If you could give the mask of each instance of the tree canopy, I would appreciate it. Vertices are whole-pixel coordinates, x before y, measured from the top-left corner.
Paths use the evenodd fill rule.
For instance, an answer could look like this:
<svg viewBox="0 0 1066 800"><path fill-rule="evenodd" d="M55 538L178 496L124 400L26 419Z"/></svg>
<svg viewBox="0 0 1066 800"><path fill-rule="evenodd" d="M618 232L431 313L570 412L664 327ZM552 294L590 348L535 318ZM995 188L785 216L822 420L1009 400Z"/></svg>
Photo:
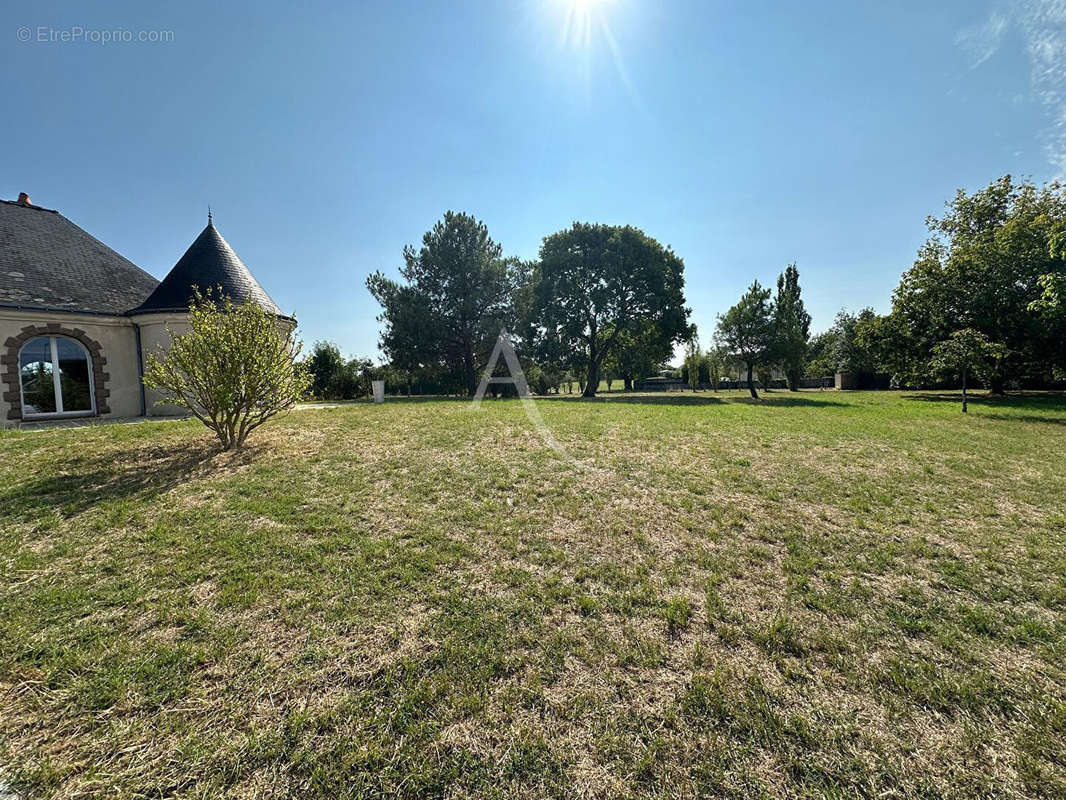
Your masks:
<svg viewBox="0 0 1066 800"><path fill-rule="evenodd" d="M962 379L962 409L964 413L968 411L967 380L969 375L974 374L981 376L987 383L995 372L999 364L1008 354L1006 348L989 340L987 336L971 328L967 328L955 332L948 338L934 347L930 366L934 373Z"/></svg>
<svg viewBox="0 0 1066 800"><path fill-rule="evenodd" d="M689 336L688 314L683 295L683 262L676 254L634 227L576 223L571 228L546 237L541 248L535 289L537 323L544 335L565 349L562 360L579 365L584 373L584 396L596 396L602 367L624 335L639 336L652 326L659 341L674 344Z"/></svg>
<svg viewBox="0 0 1066 800"><path fill-rule="evenodd" d="M625 390L633 390L635 382L655 374L673 355L673 342L669 337L664 337L658 326L648 323L634 330L627 330L620 333L605 364L622 378Z"/></svg>
<svg viewBox="0 0 1066 800"><path fill-rule="evenodd" d="M526 278L520 262L503 257L501 246L492 240L485 224L466 214L448 211L423 237L421 247L406 246L403 251L404 264L399 271L408 284L400 284L377 272L367 279L367 287L383 308L380 319L385 325L380 346L395 367L408 370L433 362L442 363L459 373L468 394L476 392L478 369L485 361L502 328L512 324L516 317L513 302L517 288Z"/></svg>
<svg viewBox="0 0 1066 800"><path fill-rule="evenodd" d="M806 311L801 295L798 269L794 263L787 266L784 272L778 278L776 295L773 305L773 324L774 328L773 359L780 364L786 376L788 388L793 391L797 391L799 382L802 377L810 334L811 315Z"/></svg>
<svg viewBox="0 0 1066 800"><path fill-rule="evenodd" d="M970 328L1010 351L988 378L992 390L999 393L1009 380L1046 378L1062 355L1061 330L1049 325L1030 306L1041 299L1046 286L1042 276L1064 274L1066 267L1061 248L1057 247L1066 218L1066 197L1058 183L1039 188L1028 182L1017 183L1008 175L969 195L960 189L942 217L928 219L931 235L894 293L891 317L885 332L891 339L892 367L905 382L920 382L928 368L933 348L957 330Z"/></svg>
<svg viewBox="0 0 1066 800"><path fill-rule="evenodd" d="M772 292L769 288L763 288L756 279L737 303L718 319L717 335L732 356L746 364L749 391L753 398L759 398L754 383L754 369L757 364L764 363L771 355L774 342L773 310L770 300Z"/></svg>

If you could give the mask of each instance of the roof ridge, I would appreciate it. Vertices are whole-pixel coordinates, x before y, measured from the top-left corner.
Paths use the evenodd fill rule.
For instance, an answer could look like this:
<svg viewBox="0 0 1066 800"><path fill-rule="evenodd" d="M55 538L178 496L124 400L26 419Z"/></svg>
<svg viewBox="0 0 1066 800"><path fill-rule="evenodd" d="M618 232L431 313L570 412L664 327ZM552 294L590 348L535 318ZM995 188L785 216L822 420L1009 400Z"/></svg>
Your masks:
<svg viewBox="0 0 1066 800"><path fill-rule="evenodd" d="M21 208L25 208L57 214L60 213L55 209L51 209L39 206L29 203L21 203L16 201L0 199L0 203L16 206Z"/></svg>

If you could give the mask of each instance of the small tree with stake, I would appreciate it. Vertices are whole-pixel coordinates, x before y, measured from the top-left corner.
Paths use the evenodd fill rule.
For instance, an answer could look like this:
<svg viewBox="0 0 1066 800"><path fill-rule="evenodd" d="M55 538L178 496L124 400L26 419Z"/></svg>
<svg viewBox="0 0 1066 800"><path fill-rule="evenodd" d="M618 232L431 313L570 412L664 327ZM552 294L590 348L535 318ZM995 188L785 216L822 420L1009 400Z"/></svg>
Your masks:
<svg viewBox="0 0 1066 800"><path fill-rule="evenodd" d="M144 379L145 386L163 391L166 397L157 404L170 403L187 409L216 434L225 450L240 448L250 433L273 416L292 408L309 387L310 377L296 361L302 346L294 337L293 328L282 323L255 302L235 303L227 296L212 297L211 289L202 294L197 290L191 300L188 318L190 332L173 337L169 350L160 357L148 354Z"/></svg>
<svg viewBox="0 0 1066 800"><path fill-rule="evenodd" d="M943 375L960 376L962 384L962 410L965 414L968 410L967 381L968 375L974 374L986 382L994 372L996 363L1007 355L1007 350L1003 345L992 342L983 334L971 328L967 328L955 332L946 340L936 345L933 351L933 358L930 365L934 372Z"/></svg>

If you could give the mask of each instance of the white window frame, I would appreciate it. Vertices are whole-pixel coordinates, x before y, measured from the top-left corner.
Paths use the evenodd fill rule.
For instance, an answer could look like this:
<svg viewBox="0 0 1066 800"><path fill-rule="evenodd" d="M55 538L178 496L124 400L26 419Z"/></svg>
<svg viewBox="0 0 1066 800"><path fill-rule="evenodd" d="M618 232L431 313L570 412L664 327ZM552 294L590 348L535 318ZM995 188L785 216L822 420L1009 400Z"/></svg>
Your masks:
<svg viewBox="0 0 1066 800"><path fill-rule="evenodd" d="M68 336L58 335L49 335L45 336L34 336L22 345L17 356L18 375L22 418L26 420L57 418L71 418L91 416L96 414L94 367L91 355L82 343ZM27 345L39 338L47 338L49 342L52 368L53 387L57 410L53 412L43 412L27 413L22 376L21 354ZM64 339L73 343L80 349L85 357L88 369L90 400L90 409L86 410L67 412L63 411L63 403L57 343L57 339Z"/></svg>

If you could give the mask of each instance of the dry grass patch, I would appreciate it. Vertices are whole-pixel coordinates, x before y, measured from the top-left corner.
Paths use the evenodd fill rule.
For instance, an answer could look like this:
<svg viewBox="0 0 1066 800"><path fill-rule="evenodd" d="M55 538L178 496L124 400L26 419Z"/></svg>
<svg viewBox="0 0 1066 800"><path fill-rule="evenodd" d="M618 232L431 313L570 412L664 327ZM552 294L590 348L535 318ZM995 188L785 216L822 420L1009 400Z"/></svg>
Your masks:
<svg viewBox="0 0 1066 800"><path fill-rule="evenodd" d="M892 394L773 393L757 405L727 392L720 401L659 396L547 400L539 406L555 437L592 468L575 472L532 432L518 402L403 402L301 411L264 428L246 453L222 454L192 422L0 435L0 768L16 788L32 796L333 797L1061 796L1066 790L1066 516L1065 399L1053 395L975 404L966 418L953 405Z"/></svg>

